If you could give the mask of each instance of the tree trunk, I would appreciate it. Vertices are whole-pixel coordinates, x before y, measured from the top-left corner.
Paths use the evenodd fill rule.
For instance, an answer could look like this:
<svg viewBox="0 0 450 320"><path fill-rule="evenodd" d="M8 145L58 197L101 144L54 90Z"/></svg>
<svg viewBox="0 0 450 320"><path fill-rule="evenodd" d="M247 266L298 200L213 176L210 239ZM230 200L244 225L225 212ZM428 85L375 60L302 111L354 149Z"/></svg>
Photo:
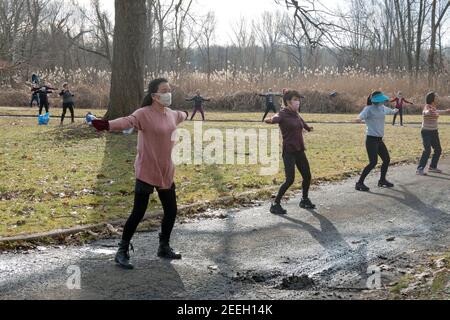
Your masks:
<svg viewBox="0 0 450 320"><path fill-rule="evenodd" d="M418 16L417 37L416 41L415 58L415 75L416 81L417 81L420 69L420 61L422 46L422 40L423 28L426 14L425 1L426 0L420 0L420 6Z"/></svg>
<svg viewBox="0 0 450 320"><path fill-rule="evenodd" d="M431 34L430 47L428 59L429 70L428 71L428 79L429 85L431 88L434 84L435 70L435 57L436 41L436 37L437 27L436 22L437 0L433 0L432 3L431 29Z"/></svg>
<svg viewBox="0 0 450 320"><path fill-rule="evenodd" d="M146 0L115 0L115 21L112 72L110 98L110 104L105 118L109 120L129 115L140 107L144 94L144 68L145 48Z"/></svg>

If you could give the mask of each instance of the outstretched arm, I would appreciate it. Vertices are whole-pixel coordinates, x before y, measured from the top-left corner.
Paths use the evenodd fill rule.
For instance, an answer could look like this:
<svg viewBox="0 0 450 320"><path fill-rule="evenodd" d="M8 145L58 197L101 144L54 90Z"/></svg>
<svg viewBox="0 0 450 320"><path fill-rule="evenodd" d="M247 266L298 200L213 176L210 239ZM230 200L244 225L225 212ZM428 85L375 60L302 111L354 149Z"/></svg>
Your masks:
<svg viewBox="0 0 450 320"><path fill-rule="evenodd" d="M306 131L311 132L315 129L314 128L309 126L303 119L304 118L300 118L302 122L303 126Z"/></svg>
<svg viewBox="0 0 450 320"><path fill-rule="evenodd" d="M189 113L186 111L176 111L177 113L177 119L176 121L177 125L178 125L187 120L189 116Z"/></svg>
<svg viewBox="0 0 450 320"><path fill-rule="evenodd" d="M413 103L405 99L404 98L404 102L408 104L413 105Z"/></svg>
<svg viewBox="0 0 450 320"><path fill-rule="evenodd" d="M368 106L363 109L363 110L359 115L359 116L356 121L360 123L367 119L369 117L369 113L370 107Z"/></svg>
<svg viewBox="0 0 450 320"><path fill-rule="evenodd" d="M437 113L441 115L450 114L450 109L446 109L448 110L436 110Z"/></svg>
<svg viewBox="0 0 450 320"><path fill-rule="evenodd" d="M92 123L93 127L100 131L118 131L118 132L126 130L133 128L137 130L141 130L141 127L139 119L139 109L131 115L127 117L120 118L112 121L102 120L93 120Z"/></svg>
<svg viewBox="0 0 450 320"><path fill-rule="evenodd" d="M272 117L273 118L267 119L266 118L265 123L270 124L279 124L281 121L281 119L278 113L276 114Z"/></svg>
<svg viewBox="0 0 450 320"><path fill-rule="evenodd" d="M384 113L387 115L394 115L398 113L400 111L397 109L392 109L388 107L385 107L384 109Z"/></svg>

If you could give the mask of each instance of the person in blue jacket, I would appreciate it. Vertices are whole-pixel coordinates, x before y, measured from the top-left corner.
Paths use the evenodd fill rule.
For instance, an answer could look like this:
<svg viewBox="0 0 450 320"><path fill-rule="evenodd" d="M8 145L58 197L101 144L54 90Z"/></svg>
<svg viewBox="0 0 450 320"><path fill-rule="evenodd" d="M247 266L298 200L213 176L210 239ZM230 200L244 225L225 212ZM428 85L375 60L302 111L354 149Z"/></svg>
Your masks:
<svg viewBox="0 0 450 320"><path fill-rule="evenodd" d="M367 192L371 189L365 185L365 179L376 166L378 162L378 157L382 158L381 176L378 185L380 187L394 188L394 184L390 183L386 178L390 161L390 154L383 140L385 129L385 119L386 115L395 115L398 111L398 109L392 109L385 106L385 105L390 99L380 91L376 91L369 96L366 106L359 116L359 118L355 121L359 123L365 121L367 128L366 147L369 159L369 163L363 171L359 180L356 185L356 190Z"/></svg>

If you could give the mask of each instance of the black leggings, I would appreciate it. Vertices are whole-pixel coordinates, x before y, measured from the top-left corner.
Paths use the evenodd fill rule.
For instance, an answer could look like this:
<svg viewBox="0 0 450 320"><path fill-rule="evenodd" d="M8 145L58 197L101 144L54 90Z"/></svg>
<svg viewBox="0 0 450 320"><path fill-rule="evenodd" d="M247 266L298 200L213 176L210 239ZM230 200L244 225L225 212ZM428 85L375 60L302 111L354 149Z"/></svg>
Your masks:
<svg viewBox="0 0 450 320"><path fill-rule="evenodd" d="M283 158L285 169L286 181L280 188L279 192L274 202L280 204L282 198L290 187L294 184L295 180L295 168L296 166L302 176L303 180L302 186L303 192L303 199L307 199L309 195L309 190L311 183L311 172L309 162L304 151L291 153L287 152L283 152Z"/></svg>
<svg viewBox="0 0 450 320"><path fill-rule="evenodd" d="M359 181L360 183L364 183L366 178L369 174L376 166L378 162L378 157L379 155L383 162L381 169L381 181L385 181L389 165L390 165L390 157L389 152L384 142L383 143L383 138L370 136L367 136L366 145L368 155L370 163L364 170Z"/></svg>
<svg viewBox="0 0 450 320"><path fill-rule="evenodd" d="M37 95L32 95L31 101L30 103L30 107L33 107L33 103L36 101L38 107L40 104L39 96Z"/></svg>
<svg viewBox="0 0 450 320"><path fill-rule="evenodd" d="M41 115L44 108L45 108L47 114L49 111L49 105L48 98L46 98L40 97L39 100L40 100L39 107L39 115Z"/></svg>
<svg viewBox="0 0 450 320"><path fill-rule="evenodd" d="M205 115L203 107L195 107L192 114L191 118L191 122L195 116L197 112L200 112L201 116L202 116L202 120L205 121Z"/></svg>
<svg viewBox="0 0 450 320"><path fill-rule="evenodd" d="M72 123L74 123L74 104L72 103L63 103L63 112L61 118L61 123L65 122L64 121L67 110L68 108L71 114Z"/></svg>
<svg viewBox="0 0 450 320"><path fill-rule="evenodd" d="M134 235L139 224L142 220L146 212L148 205L150 196L156 188L163 207L164 215L162 222L161 232L161 236L160 240L165 243L169 243L171 234L174 226L177 214L177 204L175 183L170 190L162 190L137 179L135 189L135 197L133 210L125 225L123 232L122 240L126 242L130 242Z"/></svg>
<svg viewBox="0 0 450 320"><path fill-rule="evenodd" d="M398 116L400 116L400 123L403 127L403 108L396 108L400 111L394 115L393 121L393 125L395 125L397 117Z"/></svg>
<svg viewBox="0 0 450 320"><path fill-rule="evenodd" d="M275 106L272 102L271 104L267 104L265 113L263 117L263 120L262 121L264 122L266 118L270 111L274 112L272 113L277 113L277 111Z"/></svg>

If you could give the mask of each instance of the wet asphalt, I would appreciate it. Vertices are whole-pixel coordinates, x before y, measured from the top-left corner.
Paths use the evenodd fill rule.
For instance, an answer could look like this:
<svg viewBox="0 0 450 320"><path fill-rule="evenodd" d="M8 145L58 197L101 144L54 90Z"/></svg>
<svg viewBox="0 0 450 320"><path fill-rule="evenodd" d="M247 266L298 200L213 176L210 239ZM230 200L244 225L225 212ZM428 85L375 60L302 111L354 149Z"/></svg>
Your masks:
<svg viewBox="0 0 450 320"><path fill-rule="evenodd" d="M378 171L369 176L367 183L373 189L368 194L354 191L355 178L339 183L320 186L311 192L311 198L318 206L317 210L311 211L300 209L298 195L282 205L289 211L287 216L270 215L268 201L251 208L237 208L224 211L226 218L197 220L177 225L173 233L172 246L183 253L182 261L165 261L156 257L157 243L157 232L138 233L134 240L135 251L131 258L137 269L128 272L119 268L113 262L118 239L96 241L83 247L42 247L25 252L0 254L0 299L228 299L320 299L340 297L353 299L366 289L371 267L416 251L448 246L450 242L450 158L442 161L441 167L447 173L420 177L415 175L415 165L403 165L391 168L388 178L396 185L394 189L381 189L377 187ZM382 277L382 286L389 280Z"/></svg>

